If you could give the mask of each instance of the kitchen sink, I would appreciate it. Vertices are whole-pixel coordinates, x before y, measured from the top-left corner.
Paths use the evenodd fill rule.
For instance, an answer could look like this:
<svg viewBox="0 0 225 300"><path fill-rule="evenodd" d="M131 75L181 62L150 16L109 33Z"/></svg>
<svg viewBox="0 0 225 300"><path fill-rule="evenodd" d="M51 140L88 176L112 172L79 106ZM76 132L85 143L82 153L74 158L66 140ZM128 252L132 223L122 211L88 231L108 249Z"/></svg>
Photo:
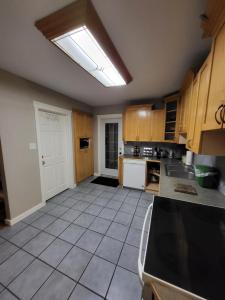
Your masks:
<svg viewBox="0 0 225 300"><path fill-rule="evenodd" d="M174 177L188 179L192 180L196 178L195 177L194 170L192 166L187 166L181 163L179 164L167 164L165 165L166 175L170 177Z"/></svg>

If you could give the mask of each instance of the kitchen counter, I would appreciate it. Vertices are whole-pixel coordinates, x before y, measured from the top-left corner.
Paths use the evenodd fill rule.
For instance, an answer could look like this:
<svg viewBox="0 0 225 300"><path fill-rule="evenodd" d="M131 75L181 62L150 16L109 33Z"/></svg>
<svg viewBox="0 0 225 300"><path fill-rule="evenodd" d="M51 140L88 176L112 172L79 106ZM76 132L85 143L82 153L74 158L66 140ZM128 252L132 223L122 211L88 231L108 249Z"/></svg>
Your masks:
<svg viewBox="0 0 225 300"><path fill-rule="evenodd" d="M225 208L225 196L217 190L213 189L209 189L200 187L196 181L194 180L178 178L174 177L170 177L166 175L165 166L168 163L175 163L178 161L174 159L161 159L160 161L161 165L160 170L160 196L189 202L194 203L201 204L218 207ZM178 183L184 184L191 185L195 188L198 194L196 195L192 195L173 191Z"/></svg>
<svg viewBox="0 0 225 300"><path fill-rule="evenodd" d="M177 201L177 200L156 196L154 200L145 261L143 272L143 278L145 282L158 279L170 284L183 290L206 299L224 299L225 258L224 254L225 248L225 210L214 207L204 206L192 203Z"/></svg>
<svg viewBox="0 0 225 300"><path fill-rule="evenodd" d="M127 155L124 155L120 156L121 158L126 159L136 159L140 160L140 159L142 160L156 162L160 162L160 159L159 159L155 157L151 157L139 156Z"/></svg>
<svg viewBox="0 0 225 300"><path fill-rule="evenodd" d="M201 188L195 180L172 177L166 175L165 165L169 163L170 164L179 164L181 160L163 158L159 159L152 157L135 157L131 155L123 155L122 158L133 159L141 159L147 161L155 161L160 162L160 187L159 196L166 197L188 202L207 205L216 207L225 208L225 196L217 190L213 189ZM173 191L178 183L184 184L191 185L196 189L198 195L192 195Z"/></svg>

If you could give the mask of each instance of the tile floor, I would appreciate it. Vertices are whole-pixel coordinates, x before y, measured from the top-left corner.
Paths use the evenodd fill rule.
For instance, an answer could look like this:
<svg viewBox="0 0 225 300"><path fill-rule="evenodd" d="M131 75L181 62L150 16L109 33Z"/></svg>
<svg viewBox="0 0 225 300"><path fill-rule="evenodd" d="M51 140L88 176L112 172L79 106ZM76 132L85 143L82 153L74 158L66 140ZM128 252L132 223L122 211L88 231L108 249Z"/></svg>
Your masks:
<svg viewBox="0 0 225 300"><path fill-rule="evenodd" d="M145 213L153 195L131 189L113 188L90 183L91 178L72 190L68 190L47 201L46 206L13 226L0 229L0 300L7 300L19 299L26 300L30 299L39 300L47 299L62 300L66 299L75 300L141 300L141 287L137 273L137 261L141 230Z"/></svg>

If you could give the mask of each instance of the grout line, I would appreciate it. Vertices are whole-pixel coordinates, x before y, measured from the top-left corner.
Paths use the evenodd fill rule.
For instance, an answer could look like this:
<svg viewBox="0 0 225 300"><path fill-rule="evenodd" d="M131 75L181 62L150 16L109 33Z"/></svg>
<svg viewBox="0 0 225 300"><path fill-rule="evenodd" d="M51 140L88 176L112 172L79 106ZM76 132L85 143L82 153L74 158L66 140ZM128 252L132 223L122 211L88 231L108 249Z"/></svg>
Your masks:
<svg viewBox="0 0 225 300"><path fill-rule="evenodd" d="M81 236L76 242L77 243L73 244L67 241L60 239L60 235L77 219L80 215L73 220L73 222L69 222L58 217L54 216L56 219L43 229L38 228L39 232L21 247L15 246L19 249L7 258L3 263L11 257L20 250L22 250L34 257L30 264L13 279L5 288L4 284L3 287L11 292L7 287L29 267L36 259L41 261L50 266L53 270L45 281L41 286L36 292L42 287L53 273L55 271L57 271L63 275L71 279L76 283L80 280L87 268L90 262L95 255L100 258L114 265L115 267L109 286L107 290L106 295L107 296L113 278L117 267L118 266L127 271L137 275L137 274L125 268L118 265L119 260L122 252L126 243L126 240L131 227L132 222L139 203L140 202L142 193L141 192L137 203L135 206L135 210L132 215L132 219L129 225L125 225L114 221L114 220L119 212L122 205L125 203L130 204L124 201L128 196L129 192L128 192L121 203L120 208L118 209L116 214L112 220L104 219L111 222L105 234L98 233L102 235L101 241L99 242L98 246L94 252L95 253L91 253L92 257L81 275L78 281L75 281L74 279L57 269L59 265L69 253L75 246L78 248L90 253L90 252L75 245L78 243L78 242L86 232L88 230L95 232L97 232L93 230L89 229L98 216L100 219L99 215L104 208L105 208L109 201L111 201L114 196L111 197L107 203L102 209L97 216L93 216L95 217L88 227L83 227L78 224L75 224L85 229L84 233ZM119 241L123 244L116 264L112 263L112 262L97 255L96 252L99 247L109 228L113 222L128 227L128 229L125 240L123 242ZM72 247L64 256L57 265L56 268L43 261L38 257L57 239L59 239L70 244ZM54 237L54 240L47 246L42 251L37 257L22 248L40 234L41 232L45 232L49 234ZM62 220L68 222L69 225L57 236L54 235L45 231L45 229L53 224L56 220ZM29 224L24 222L27 226L18 231L15 235L22 231L24 229L30 226L37 229L36 227L31 224L40 218L36 218L33 222ZM95 196L94 200L90 204L82 213L86 213L85 210L91 205L95 203L93 203L101 194ZM54 203L58 206L63 206L63 202L72 197L69 194L62 203L58 204ZM98 294L87 287L79 283L81 285L98 295ZM45 215L49 215L48 212L40 211ZM12 242L8 240L3 237L4 240L9 242L13 244ZM76 284L69 297L70 297L74 290L77 285ZM120 240L114 239L116 238L108 237L118 241ZM73 208L68 208L66 212ZM35 296L33 294L32 298ZM134 247L136 246L130 245ZM10 239L14 236L13 235ZM101 295L98 296L102 297ZM82 200L77 200L80 201ZM113 208L108 208L111 209ZM126 213L128 212L123 212Z"/></svg>

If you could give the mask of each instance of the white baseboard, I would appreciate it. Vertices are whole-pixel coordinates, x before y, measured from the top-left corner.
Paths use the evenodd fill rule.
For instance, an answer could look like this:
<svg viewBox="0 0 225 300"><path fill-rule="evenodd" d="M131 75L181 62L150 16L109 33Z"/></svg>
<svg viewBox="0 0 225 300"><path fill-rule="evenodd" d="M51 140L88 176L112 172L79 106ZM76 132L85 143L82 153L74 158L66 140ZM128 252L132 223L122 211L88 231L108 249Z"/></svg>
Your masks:
<svg viewBox="0 0 225 300"><path fill-rule="evenodd" d="M33 213L46 205L46 203L43 203L43 202L39 204L26 211L23 213L12 219L5 219L5 224L12 226L13 225L27 217Z"/></svg>
<svg viewBox="0 0 225 300"><path fill-rule="evenodd" d="M94 176L100 176L100 173L94 173Z"/></svg>
<svg viewBox="0 0 225 300"><path fill-rule="evenodd" d="M77 184L73 183L75 184L69 186L69 189L73 189L77 187Z"/></svg>

